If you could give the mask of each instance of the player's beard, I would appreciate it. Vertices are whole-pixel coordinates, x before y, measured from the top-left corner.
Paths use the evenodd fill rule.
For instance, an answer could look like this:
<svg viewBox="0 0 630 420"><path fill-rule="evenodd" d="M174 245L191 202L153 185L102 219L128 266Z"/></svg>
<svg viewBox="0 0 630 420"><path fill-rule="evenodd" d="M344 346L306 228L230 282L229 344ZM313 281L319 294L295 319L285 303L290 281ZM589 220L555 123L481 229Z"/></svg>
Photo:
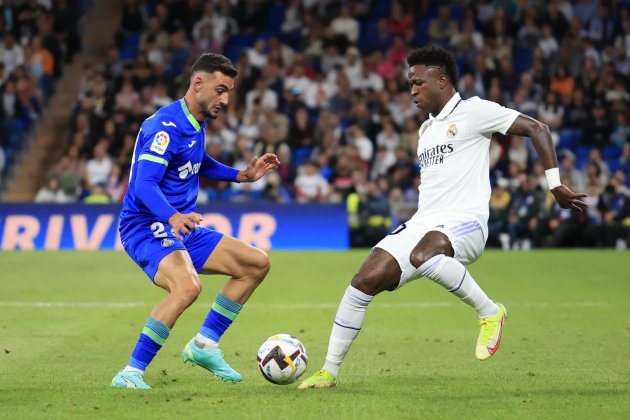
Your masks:
<svg viewBox="0 0 630 420"><path fill-rule="evenodd" d="M199 103L200 108L203 116L205 120L214 119L218 118L218 111L214 114L212 114L214 107L210 107L207 102L200 100Z"/></svg>

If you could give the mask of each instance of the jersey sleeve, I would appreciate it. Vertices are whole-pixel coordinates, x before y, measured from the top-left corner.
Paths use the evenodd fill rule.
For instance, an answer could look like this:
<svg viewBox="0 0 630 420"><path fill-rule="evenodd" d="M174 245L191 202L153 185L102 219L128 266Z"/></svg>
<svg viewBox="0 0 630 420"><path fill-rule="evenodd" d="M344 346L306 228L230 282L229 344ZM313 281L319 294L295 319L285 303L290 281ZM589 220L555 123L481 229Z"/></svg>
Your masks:
<svg viewBox="0 0 630 420"><path fill-rule="evenodd" d="M504 107L494 102L480 99L478 99L471 105L471 120L475 125L476 131L486 136L490 136L494 132L506 133L512 125L515 120L520 114L518 111Z"/></svg>
<svg viewBox="0 0 630 420"><path fill-rule="evenodd" d="M177 211L168 201L159 186L169 164L176 152L177 144L175 140L177 135L174 131L158 130L151 131L149 128L138 157L136 173L136 189L138 199L155 215L161 220L165 222Z"/></svg>
<svg viewBox="0 0 630 420"><path fill-rule="evenodd" d="M160 164L166 165L171 161L177 150L177 133L172 130L151 130L150 125L144 136L144 141L140 152L138 156L138 162L146 160Z"/></svg>
<svg viewBox="0 0 630 420"><path fill-rule="evenodd" d="M235 182L239 171L236 169L229 166L223 164L217 161L208 155L204 153L204 155L201 166L200 170L200 174L209 179L214 180L219 180L224 181Z"/></svg>
<svg viewBox="0 0 630 420"><path fill-rule="evenodd" d="M149 159L138 162L136 177L136 185L137 197L146 207L151 212L163 222L167 222L170 217L178 211L168 202L166 197L160 189L159 184L165 173L167 166L159 164Z"/></svg>

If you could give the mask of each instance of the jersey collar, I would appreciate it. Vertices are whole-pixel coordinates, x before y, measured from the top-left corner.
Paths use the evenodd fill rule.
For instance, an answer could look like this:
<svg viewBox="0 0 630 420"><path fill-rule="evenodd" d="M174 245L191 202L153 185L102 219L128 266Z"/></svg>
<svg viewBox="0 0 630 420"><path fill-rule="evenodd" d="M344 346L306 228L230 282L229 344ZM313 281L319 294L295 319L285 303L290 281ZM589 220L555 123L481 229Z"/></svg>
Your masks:
<svg viewBox="0 0 630 420"><path fill-rule="evenodd" d="M197 132L199 132L201 128L200 124L194 117L189 110L187 106L184 98L181 98L179 102L180 102L181 107L187 118L190 123Z"/></svg>
<svg viewBox="0 0 630 420"><path fill-rule="evenodd" d="M432 120L436 119L438 120L442 120L449 116L452 113L462 100L459 93L455 91L455 93L443 108L441 112L435 117L431 114L429 114L429 119Z"/></svg>

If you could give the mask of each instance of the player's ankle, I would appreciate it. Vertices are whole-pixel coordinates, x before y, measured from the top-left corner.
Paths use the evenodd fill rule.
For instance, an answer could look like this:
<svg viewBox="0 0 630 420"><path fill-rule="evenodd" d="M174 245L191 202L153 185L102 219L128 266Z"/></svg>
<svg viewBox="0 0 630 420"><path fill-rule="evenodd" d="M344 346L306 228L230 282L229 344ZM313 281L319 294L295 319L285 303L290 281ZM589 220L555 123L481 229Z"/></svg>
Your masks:
<svg viewBox="0 0 630 420"><path fill-rule="evenodd" d="M202 335L202 334L198 333L195 337L193 341L193 344L198 348L202 350L210 350L210 349L218 347L218 343L214 341L209 338Z"/></svg>

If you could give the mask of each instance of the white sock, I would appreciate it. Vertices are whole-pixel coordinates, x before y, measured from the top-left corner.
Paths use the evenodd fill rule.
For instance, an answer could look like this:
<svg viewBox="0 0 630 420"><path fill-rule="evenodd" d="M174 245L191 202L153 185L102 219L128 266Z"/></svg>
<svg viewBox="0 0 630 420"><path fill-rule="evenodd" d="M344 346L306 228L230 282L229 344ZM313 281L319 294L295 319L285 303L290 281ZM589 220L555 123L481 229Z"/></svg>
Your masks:
<svg viewBox="0 0 630 420"><path fill-rule="evenodd" d="M431 258L419 267L416 272L428 278L441 285L477 311L480 318L495 316L498 312L498 307L485 293L475 281L464 266L458 261L453 258L441 254Z"/></svg>
<svg viewBox="0 0 630 420"><path fill-rule="evenodd" d="M195 337L194 342L195 346L199 348L204 350L208 350L212 348L218 347L218 343L205 336L201 335L201 333L198 333Z"/></svg>
<svg viewBox="0 0 630 420"><path fill-rule="evenodd" d="M142 375L144 375L144 370L141 370L137 368L127 365L123 370L123 371L128 372L136 372Z"/></svg>
<svg viewBox="0 0 630 420"><path fill-rule="evenodd" d="M351 286L348 286L340 303L332 330L329 342L328 350L323 368L336 376L350 346L358 334L363 324L368 304L372 301L373 296L368 295Z"/></svg>

